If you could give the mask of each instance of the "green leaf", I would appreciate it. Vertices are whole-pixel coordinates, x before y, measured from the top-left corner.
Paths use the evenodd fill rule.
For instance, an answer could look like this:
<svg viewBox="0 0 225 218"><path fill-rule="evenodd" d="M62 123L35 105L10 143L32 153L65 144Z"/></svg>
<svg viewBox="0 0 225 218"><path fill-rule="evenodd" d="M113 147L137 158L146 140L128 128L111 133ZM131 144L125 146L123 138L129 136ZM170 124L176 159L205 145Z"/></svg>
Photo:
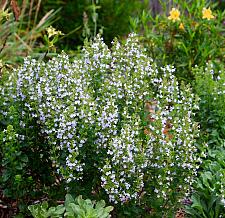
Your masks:
<svg viewBox="0 0 225 218"><path fill-rule="evenodd" d="M81 216L81 217L85 215L85 211L81 209L81 207L80 206L73 203L70 203L69 205L72 209L74 213L75 214Z"/></svg>
<svg viewBox="0 0 225 218"><path fill-rule="evenodd" d="M46 201L42 202L41 207L42 209L47 210L48 208L48 203L49 202Z"/></svg>
<svg viewBox="0 0 225 218"><path fill-rule="evenodd" d="M217 196L212 194L209 202L208 203L208 209L212 209L214 205L215 201L216 203L217 201L220 197Z"/></svg>
<svg viewBox="0 0 225 218"><path fill-rule="evenodd" d="M211 181L213 177L211 172L210 171L206 171L208 172L204 172L201 176L203 181L203 183L207 188L211 188L209 183L208 180L210 180Z"/></svg>
<svg viewBox="0 0 225 218"><path fill-rule="evenodd" d="M93 208L89 207L89 209L88 207L85 215L88 217L93 218L98 218L96 210Z"/></svg>
<svg viewBox="0 0 225 218"><path fill-rule="evenodd" d="M190 217L201 218L202 218L201 213L200 215L198 210L196 211L193 207L192 209L189 205L188 208L186 205L185 210L185 212L190 215L192 216Z"/></svg>
<svg viewBox="0 0 225 218"><path fill-rule="evenodd" d="M4 170L3 173L2 177L2 181L5 182L10 178L11 174L8 170Z"/></svg>
<svg viewBox="0 0 225 218"><path fill-rule="evenodd" d="M109 212L113 211L114 207L112 206L108 206L105 208L104 209L107 213L111 213Z"/></svg>
<svg viewBox="0 0 225 218"><path fill-rule="evenodd" d="M28 206L29 211L30 211L34 218L45 218L49 217L47 210L48 206L48 205L47 201L43 202L42 204L32 205Z"/></svg>
<svg viewBox="0 0 225 218"><path fill-rule="evenodd" d="M50 207L48 210L47 215L51 217L53 214L54 216L55 208L56 207Z"/></svg>
<svg viewBox="0 0 225 218"><path fill-rule="evenodd" d="M84 202L84 200L83 200L81 195L79 195L76 199L77 203L80 205L82 205Z"/></svg>
<svg viewBox="0 0 225 218"><path fill-rule="evenodd" d="M103 200L99 201L98 201L95 207L97 209L99 209L105 207L105 201Z"/></svg>
<svg viewBox="0 0 225 218"><path fill-rule="evenodd" d="M59 214L63 214L65 210L65 209L64 205L58 205L56 208L55 213Z"/></svg>
<svg viewBox="0 0 225 218"><path fill-rule="evenodd" d="M27 155L22 155L21 157L20 155L20 160L25 163L29 162L28 161L28 159Z"/></svg>
<svg viewBox="0 0 225 218"><path fill-rule="evenodd" d="M69 218L73 218L78 217L74 215L73 211L69 211L65 213L64 216L64 217Z"/></svg>
<svg viewBox="0 0 225 218"><path fill-rule="evenodd" d="M66 195L65 200L65 204L66 208L70 203L75 203L75 201L73 197L71 196L73 195L67 194Z"/></svg>
<svg viewBox="0 0 225 218"><path fill-rule="evenodd" d="M94 206L91 200L90 199L86 199L85 202L83 199L83 203L84 202L88 205L92 207Z"/></svg>
<svg viewBox="0 0 225 218"><path fill-rule="evenodd" d="M97 217L100 217L98 218L103 217L104 213L105 213L103 208L99 208L98 211L96 208L96 213Z"/></svg>
<svg viewBox="0 0 225 218"><path fill-rule="evenodd" d="M203 213L203 208L201 204L200 197L198 194L193 194L191 198L193 203L191 206L191 207L196 209Z"/></svg>
<svg viewBox="0 0 225 218"><path fill-rule="evenodd" d="M49 215L47 216L54 218L52 217L57 218L61 218L65 210L65 207L62 205L58 205L57 207L53 207L49 208L47 215Z"/></svg>
<svg viewBox="0 0 225 218"><path fill-rule="evenodd" d="M99 218L109 218L111 216L106 212L105 212L100 216L97 217Z"/></svg>

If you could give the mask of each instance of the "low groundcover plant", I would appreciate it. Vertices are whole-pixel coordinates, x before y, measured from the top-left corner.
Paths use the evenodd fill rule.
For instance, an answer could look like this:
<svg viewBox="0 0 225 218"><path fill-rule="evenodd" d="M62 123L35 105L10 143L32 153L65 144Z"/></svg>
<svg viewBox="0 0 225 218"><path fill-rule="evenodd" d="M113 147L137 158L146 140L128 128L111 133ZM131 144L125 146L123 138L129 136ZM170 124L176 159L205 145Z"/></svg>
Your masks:
<svg viewBox="0 0 225 218"><path fill-rule="evenodd" d="M15 82L10 81L11 85L0 88L5 100L5 105L9 104L7 95L11 97L15 105L20 105L19 110L21 115L20 128L29 128L23 118L29 114L30 119L34 119L40 130L39 134L46 139L51 147L51 160L57 168L58 172L67 183L69 187L84 187L86 192L107 196L109 201L116 205L128 205L133 203L144 208L148 207L151 213L163 213L168 210L175 210L179 203L188 192L196 175L200 160L195 143L198 132L197 124L193 120L194 112L198 107L196 98L189 87L178 83L176 77L172 74L176 71L172 66L158 67L145 53L138 41L136 35L131 34L124 45L115 40L110 50L101 37L97 36L93 42L86 42L80 57L70 61L68 56L63 53L45 63L30 58L26 58L23 65L14 71Z"/></svg>
<svg viewBox="0 0 225 218"><path fill-rule="evenodd" d="M48 208L48 202L46 201L42 202L41 204L31 205L28 208L34 218L40 218L55 217L59 218L63 217L72 218L107 218L112 217L108 214L113 210L113 206L109 206L105 207L105 201L103 200L97 202L93 202L89 199L83 200L82 196L78 196L75 200L70 194L66 194L64 205L59 205L56 207L52 207Z"/></svg>

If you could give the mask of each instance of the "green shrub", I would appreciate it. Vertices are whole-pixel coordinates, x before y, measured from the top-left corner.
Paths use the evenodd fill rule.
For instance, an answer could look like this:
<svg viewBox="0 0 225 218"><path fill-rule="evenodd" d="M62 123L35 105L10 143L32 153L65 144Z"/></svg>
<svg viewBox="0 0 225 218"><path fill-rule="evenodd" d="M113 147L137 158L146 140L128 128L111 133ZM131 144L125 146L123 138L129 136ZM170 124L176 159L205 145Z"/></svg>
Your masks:
<svg viewBox="0 0 225 218"><path fill-rule="evenodd" d="M172 214L180 204L180 200L187 194L197 173L198 166L200 162L195 143L198 132L197 124L193 121L194 111L198 108L197 101L189 86L183 84L179 85L174 75L175 69L169 65L159 68L154 64L153 60L146 56L135 35L131 34L123 45L115 39L111 51L99 36L91 43L86 42L80 57L70 61L67 55L63 53L46 63L27 58L22 66L14 71L15 83L10 84L10 88L14 90L13 99L14 104L19 105L19 113L22 120L26 117L36 120L35 128L37 135L45 139L48 145L44 146L46 150L46 155L50 157L53 164L67 183L67 189L73 190L75 194L82 194L88 197L93 195L97 198L108 200L115 205L118 213L131 217L150 211L152 216L160 216ZM20 128L25 129L30 128L25 120ZM46 165L41 166L44 170Z"/></svg>

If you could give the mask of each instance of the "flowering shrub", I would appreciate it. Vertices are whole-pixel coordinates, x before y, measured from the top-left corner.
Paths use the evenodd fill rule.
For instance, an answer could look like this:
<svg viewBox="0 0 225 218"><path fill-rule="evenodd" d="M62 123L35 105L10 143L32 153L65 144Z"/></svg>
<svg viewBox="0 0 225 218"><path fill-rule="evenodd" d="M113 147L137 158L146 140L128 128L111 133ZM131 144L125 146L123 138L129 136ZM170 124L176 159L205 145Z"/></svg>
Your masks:
<svg viewBox="0 0 225 218"><path fill-rule="evenodd" d="M71 61L64 53L46 63L27 58L22 66L14 71L16 82L10 87L15 87L14 101L21 105L21 117L28 116L35 119L40 130L39 134L46 139L51 147L51 158L58 171L70 186L76 184L95 194L106 193L109 200L115 204L121 204L128 205L133 202L137 205L146 204L148 208L159 207L155 212L163 212L175 208L179 202L189 190L195 176L200 161L195 144L195 139L198 134L197 124L193 120L193 110L198 109L197 100L192 92L190 87L183 84L179 85L176 78L173 74L175 70L172 66L158 67L153 62L144 52L135 35L131 34L124 45L115 40L110 51L99 35L92 43L86 42L81 57ZM21 119L21 128L27 128L25 123Z"/></svg>

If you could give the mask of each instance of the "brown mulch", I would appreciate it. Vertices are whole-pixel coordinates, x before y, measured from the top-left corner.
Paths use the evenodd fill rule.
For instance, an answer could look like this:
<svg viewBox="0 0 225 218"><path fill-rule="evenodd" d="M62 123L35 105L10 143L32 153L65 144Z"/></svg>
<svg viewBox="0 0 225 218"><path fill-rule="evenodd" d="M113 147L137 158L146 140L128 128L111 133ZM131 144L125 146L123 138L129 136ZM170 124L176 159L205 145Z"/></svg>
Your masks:
<svg viewBox="0 0 225 218"><path fill-rule="evenodd" d="M183 209L179 209L176 214L175 218L185 218L186 216L185 215L185 211Z"/></svg>
<svg viewBox="0 0 225 218"><path fill-rule="evenodd" d="M0 190L0 218L10 218L14 216L15 216L15 215L17 211L17 202L15 201L9 200L3 196L2 190Z"/></svg>
<svg viewBox="0 0 225 218"><path fill-rule="evenodd" d="M0 218L10 218L14 216L15 216L16 213L18 209L17 208L17 202L12 200L10 200L5 197L1 188L1 183L0 185ZM2 176L2 169L0 166L0 176Z"/></svg>

